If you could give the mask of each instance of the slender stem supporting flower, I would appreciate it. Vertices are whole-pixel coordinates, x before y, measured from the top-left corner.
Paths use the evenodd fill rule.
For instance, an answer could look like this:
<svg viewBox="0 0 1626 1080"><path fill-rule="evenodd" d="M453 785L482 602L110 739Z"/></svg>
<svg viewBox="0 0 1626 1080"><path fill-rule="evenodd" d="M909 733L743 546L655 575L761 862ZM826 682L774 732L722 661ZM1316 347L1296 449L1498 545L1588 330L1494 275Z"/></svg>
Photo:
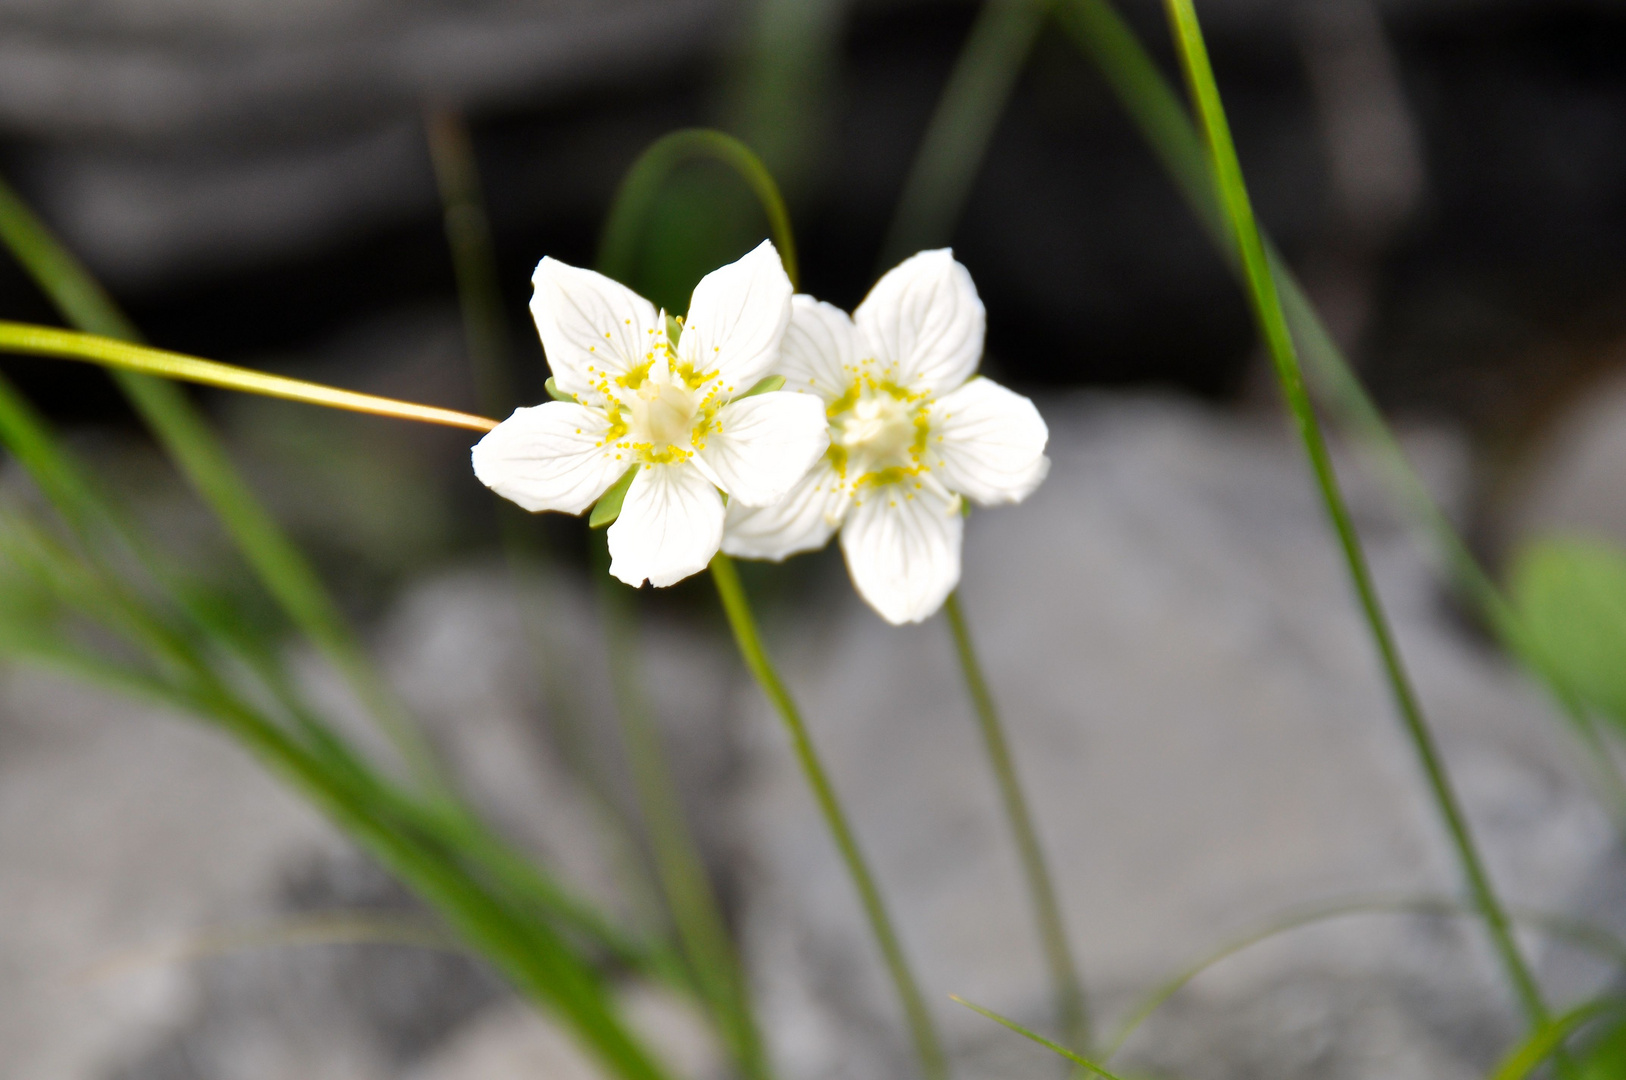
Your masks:
<svg viewBox="0 0 1626 1080"><path fill-rule="evenodd" d="M1083 987L1080 982L1053 883L1020 782L998 711L981 669L957 592L951 593L944 606L967 687L1023 867L1056 998L1059 1025L1066 1038L1081 1051L1090 1045L1090 1035Z"/></svg>
<svg viewBox="0 0 1626 1080"><path fill-rule="evenodd" d="M1291 333L1278 295L1265 244L1259 232L1191 0L1165 0L1185 74L1206 139L1210 162L1239 252L1255 313L1341 548L1367 625L1377 648L1399 712L1458 857L1461 869L1518 1000L1532 1026L1544 1024L1550 1018L1539 988L1514 939L1509 918L1492 885L1400 655L1335 474L1319 422L1306 391Z"/></svg>
<svg viewBox="0 0 1626 1080"><path fill-rule="evenodd" d="M785 724L797 758L855 886L874 935L904 1008L926 1080L939 1080L947 1076L947 1062L933 1022L888 915L878 887L866 863L796 705L764 649L750 604L731 558L719 552L709 566L742 659Z"/></svg>
<svg viewBox="0 0 1626 1080"><path fill-rule="evenodd" d="M689 827L638 670L638 646L632 601L636 594L608 575L609 556L600 535L591 539L615 697L627 755L660 886L698 992L709 1007L742 1075L750 1080L768 1077L771 1071L752 1008L743 965L732 940L697 843Z"/></svg>
<svg viewBox="0 0 1626 1080"><path fill-rule="evenodd" d="M487 432L498 425L494 420L462 412L356 392L152 348L96 335L0 320L0 351L96 363L110 368L351 411L438 424Z"/></svg>

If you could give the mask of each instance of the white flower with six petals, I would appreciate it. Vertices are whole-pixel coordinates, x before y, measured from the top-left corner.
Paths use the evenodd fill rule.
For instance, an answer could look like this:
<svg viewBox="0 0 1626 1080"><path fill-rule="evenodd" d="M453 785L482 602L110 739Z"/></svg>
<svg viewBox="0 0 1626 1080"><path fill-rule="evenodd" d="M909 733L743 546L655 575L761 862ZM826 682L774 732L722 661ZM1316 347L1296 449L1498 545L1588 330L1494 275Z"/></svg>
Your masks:
<svg viewBox="0 0 1626 1080"><path fill-rule="evenodd" d="M474 471L483 484L528 510L582 513L630 470L636 469L608 537L612 574L628 584L666 586L705 568L721 546L726 505L766 506L786 494L828 447L827 425L819 401L781 390L747 395L774 366L789 319L793 289L772 243L766 242L744 257L707 275L694 289L686 322L674 344L668 338L667 317L644 298L607 277L545 257L535 270L532 309L556 388L575 399L519 409L472 448Z"/></svg>
<svg viewBox="0 0 1626 1080"><path fill-rule="evenodd" d="M985 312L967 270L944 249L918 253L883 276L850 318L838 308L797 294L778 367L789 389L821 400L829 424L830 446L824 457L782 500L765 507L730 502L722 550L736 556L777 560L822 546L837 529L855 589L886 619L895 624L921 621L936 612L959 581L963 522L962 497L982 505L1021 501L1039 485L1048 470L1046 426L1030 400L974 373L984 348Z"/></svg>

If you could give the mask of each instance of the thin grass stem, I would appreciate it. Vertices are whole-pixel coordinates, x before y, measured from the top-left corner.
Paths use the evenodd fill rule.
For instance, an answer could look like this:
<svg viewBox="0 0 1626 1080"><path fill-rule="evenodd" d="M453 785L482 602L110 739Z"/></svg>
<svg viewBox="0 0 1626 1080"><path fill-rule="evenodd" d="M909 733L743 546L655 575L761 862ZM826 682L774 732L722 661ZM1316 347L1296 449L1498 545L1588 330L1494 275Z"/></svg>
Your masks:
<svg viewBox="0 0 1626 1080"><path fill-rule="evenodd" d="M1340 918L1371 914L1394 914L1481 919L1480 911L1457 900L1438 897L1373 897L1331 901L1309 905L1284 913L1216 948L1170 978L1151 989L1134 1004L1102 1048L1102 1061L1111 1061L1140 1026L1181 989L1215 965L1258 944L1294 930ZM1613 962L1617 967L1626 970L1626 942L1605 927L1561 915L1521 909L1509 909L1510 920Z"/></svg>
<svg viewBox="0 0 1626 1080"><path fill-rule="evenodd" d="M1053 987L1059 1028L1074 1047L1089 1048L1091 1041L1083 988L1080 982L1054 886L1020 781L998 710L976 654L970 630L956 591L950 594L943 608L954 639L957 655L1024 872Z"/></svg>
<svg viewBox="0 0 1626 1080"><path fill-rule="evenodd" d="M957 58L912 163L894 215L880 249L878 274L918 249L946 242L961 215L1001 115L1005 110L1050 7L1048 0L986 0Z"/></svg>
<svg viewBox="0 0 1626 1080"><path fill-rule="evenodd" d="M1589 753L1594 780L1620 823L1626 824L1626 779L1586 709L1568 693L1545 659L1527 645L1521 621L1421 481L1379 411L1328 331L1298 280L1267 237L1266 246L1290 326L1307 365L1306 374L1343 424L1356 431L1381 464L1382 474L1426 536L1457 594L1476 609L1510 654L1517 658L1546 686ZM1108 0L1059 0L1057 11L1061 22L1097 66L1223 258L1239 274L1241 269L1229 222L1219 202L1202 141L1182 103L1138 39Z"/></svg>
<svg viewBox="0 0 1626 1080"><path fill-rule="evenodd" d="M1278 295L1266 248L1257 225L1191 0L1165 0L1175 40L1208 147L1210 162L1241 258L1256 319L1271 354L1285 398L1308 457L1395 702L1453 846L1468 887L1482 916L1517 1001L1532 1025L1545 1024L1550 1017L1539 988L1512 935L1510 922L1488 875L1395 642L1336 476L1316 415L1305 389L1293 339Z"/></svg>
<svg viewBox="0 0 1626 1080"><path fill-rule="evenodd" d="M432 791L448 789L425 738L377 673L314 570L259 503L193 405L170 383L133 371L113 371L116 382L229 533L253 571L290 618L342 674L419 781ZM5 183L0 180L0 239L63 315L80 330L132 342L140 341L138 332L99 284Z"/></svg>
<svg viewBox="0 0 1626 1080"><path fill-rule="evenodd" d="M119 370L339 409L487 432L496 426L496 421L467 413L346 390L162 350L97 335L0 320L0 351L95 363Z"/></svg>
<svg viewBox="0 0 1626 1080"><path fill-rule="evenodd" d="M785 724L796 757L859 896L864 912L903 1006L924 1076L929 1080L943 1080L947 1075L947 1062L936 1029L886 909L880 890L863 856L828 775L816 751L798 707L765 651L749 600L731 559L719 552L710 563L711 573L740 654L757 682Z"/></svg>
<svg viewBox="0 0 1626 1080"><path fill-rule="evenodd" d="M1090 1073L1094 1073L1108 1080L1121 1080L1102 1066L1059 1044L995 1012L973 1003L958 995L949 995L952 1000L1000 1024L1010 1030L1054 1052Z"/></svg>

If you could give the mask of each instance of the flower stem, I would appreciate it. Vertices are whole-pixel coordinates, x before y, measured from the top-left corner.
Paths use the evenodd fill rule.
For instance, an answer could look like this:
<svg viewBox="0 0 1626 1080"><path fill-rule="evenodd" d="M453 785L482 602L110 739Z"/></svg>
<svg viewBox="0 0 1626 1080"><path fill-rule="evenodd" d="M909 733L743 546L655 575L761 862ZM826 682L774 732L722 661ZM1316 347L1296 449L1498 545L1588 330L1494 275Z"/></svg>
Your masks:
<svg viewBox="0 0 1626 1080"><path fill-rule="evenodd" d="M944 607L963 674L1025 874L1053 986L1059 1027L1074 1047L1083 1052L1090 1044L1088 1017L1084 993L1047 863L1017 773L998 711L982 671L956 589L949 595Z"/></svg>
<svg viewBox="0 0 1626 1080"><path fill-rule="evenodd" d="M1544 1025L1550 1017L1539 988L1512 935L1510 920L1492 885L1408 675L1380 601L1358 535L1340 489L1320 425L1305 388L1302 373L1261 234L1258 228L1191 0L1165 0L1182 64L1201 124L1221 201L1231 222L1254 312L1273 360L1281 387L1308 457L1407 735L1410 739L1476 905L1485 920L1493 944L1518 1001L1532 1026Z"/></svg>
<svg viewBox="0 0 1626 1080"><path fill-rule="evenodd" d="M946 1058L933 1022L889 918L878 887L866 863L796 705L764 650L750 603L731 559L720 552L710 563L711 573L739 650L746 665L786 725L794 751L848 871L903 1006L926 1080L942 1080L948 1075Z"/></svg>

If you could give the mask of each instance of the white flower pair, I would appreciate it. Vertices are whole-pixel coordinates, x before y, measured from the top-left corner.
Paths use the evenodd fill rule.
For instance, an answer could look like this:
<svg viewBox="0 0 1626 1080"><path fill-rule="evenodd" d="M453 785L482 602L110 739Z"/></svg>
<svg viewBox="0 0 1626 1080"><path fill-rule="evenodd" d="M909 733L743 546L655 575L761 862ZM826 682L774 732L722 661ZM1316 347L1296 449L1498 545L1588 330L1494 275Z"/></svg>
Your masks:
<svg viewBox="0 0 1626 1080"><path fill-rule="evenodd" d="M982 504L1020 501L1044 479L1047 429L1030 400L973 374L984 346L984 311L968 273L946 250L917 253L884 276L852 316L794 291L770 242L700 281L675 344L669 340L667 318L641 297L604 276L545 258L535 271L532 309L557 388L574 399L520 409L474 446L474 469L481 482L527 509L581 513L635 469L609 538L613 575L630 584L669 585L704 568L719 549L743 557L777 559L822 546L837 529L855 588L891 623L917 622L936 612L959 580L963 497Z"/></svg>

